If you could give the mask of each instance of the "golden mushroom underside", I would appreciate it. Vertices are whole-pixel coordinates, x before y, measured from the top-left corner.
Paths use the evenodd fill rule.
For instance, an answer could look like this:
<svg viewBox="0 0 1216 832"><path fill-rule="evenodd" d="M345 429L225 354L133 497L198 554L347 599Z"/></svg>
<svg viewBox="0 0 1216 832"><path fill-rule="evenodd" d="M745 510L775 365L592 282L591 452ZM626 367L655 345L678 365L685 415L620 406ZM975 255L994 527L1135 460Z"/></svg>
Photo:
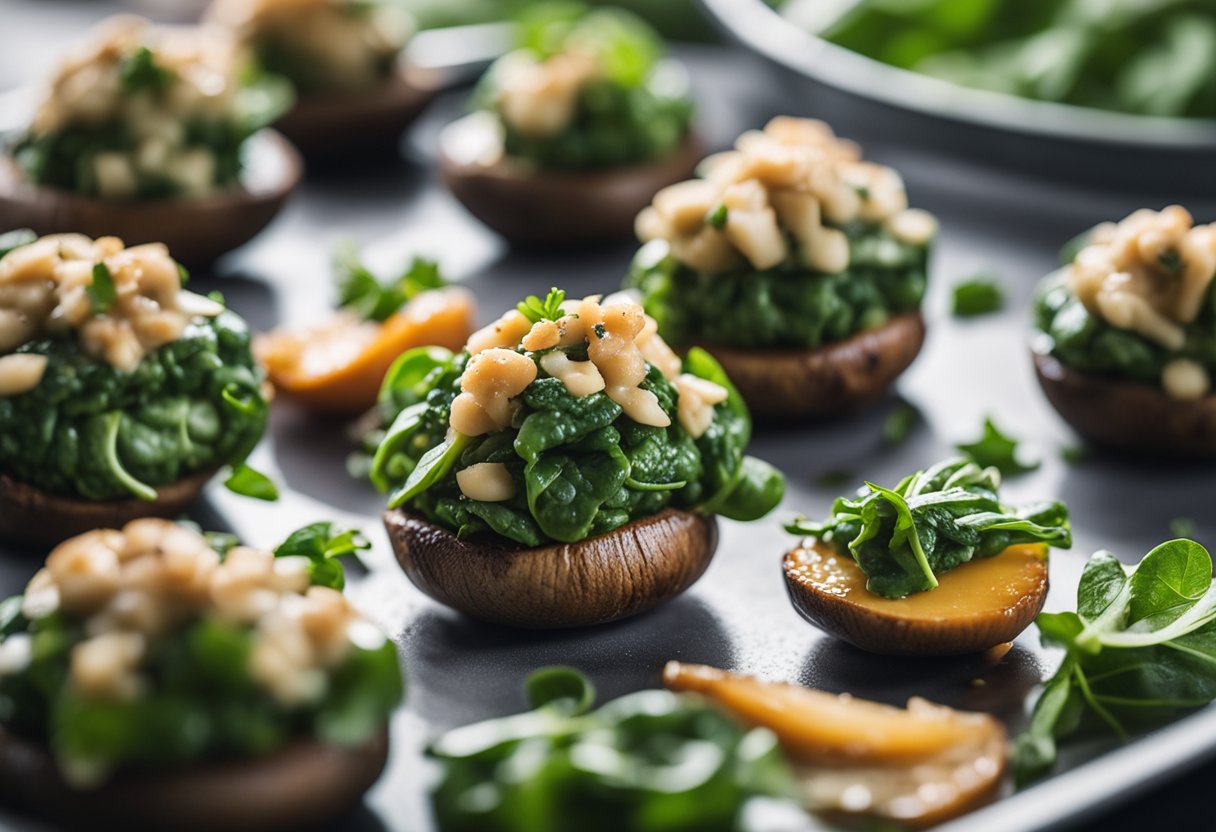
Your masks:
<svg viewBox="0 0 1216 832"><path fill-rule="evenodd" d="M794 608L810 623L866 651L886 655L919 656L946 656L978 652L1011 641L1029 625L1045 604L1048 586L1046 549L1038 544L1011 547L998 555L969 562L939 576L939 587L896 600L874 595L865 589L865 576L849 555L838 555L818 541L810 540L785 555L783 569L787 590Z"/></svg>
<svg viewBox="0 0 1216 832"><path fill-rule="evenodd" d="M385 525L399 562L409 579L427 595L472 617L489 622L524 628L547 629L601 624L640 613L682 593L704 573L718 544L716 518L672 509L633 522L611 532L574 543L525 548L498 541L458 539L454 533L397 508L384 514Z"/></svg>
<svg viewBox="0 0 1216 832"><path fill-rule="evenodd" d="M172 829L181 832L205 832L218 829L263 832L323 827L357 802L378 778L388 757L388 727L360 746L329 745L315 740L299 740L268 756L232 761L219 761L123 772L97 789L75 790L64 782L46 748L0 729L0 797L7 805L24 806L73 828L122 829Z"/></svg>
<svg viewBox="0 0 1216 832"><path fill-rule="evenodd" d="M69 538L97 528L119 528L132 520L143 517L173 518L182 514L199 495L218 469L210 468L186 477L175 483L157 487L157 500L126 499L97 501L59 496L0 474L0 540L28 546L51 546Z"/></svg>
<svg viewBox="0 0 1216 832"><path fill-rule="evenodd" d="M698 343L718 360L747 403L754 417L768 421L825 418L861 408L880 397L911 364L920 352L925 336L925 323L919 312L897 314L881 326L856 333L842 340L813 349L782 348L776 349L750 349L729 347L707 342Z"/></svg>
<svg viewBox="0 0 1216 832"><path fill-rule="evenodd" d="M1068 368L1052 355L1035 350L1033 354L1038 380L1047 398L1063 418L1082 436L1098 444L1136 453L1182 457L1216 457L1216 394L1209 394L1196 400L1180 400L1169 397L1159 385L1083 374Z"/></svg>
<svg viewBox="0 0 1216 832"><path fill-rule="evenodd" d="M460 202L483 223L511 241L526 244L570 244L631 238L636 215L649 204L655 192L692 175L703 153L699 140L690 135L671 155L650 162L592 171L539 171L507 158L490 165L460 162L441 151L440 169L444 182Z"/></svg>

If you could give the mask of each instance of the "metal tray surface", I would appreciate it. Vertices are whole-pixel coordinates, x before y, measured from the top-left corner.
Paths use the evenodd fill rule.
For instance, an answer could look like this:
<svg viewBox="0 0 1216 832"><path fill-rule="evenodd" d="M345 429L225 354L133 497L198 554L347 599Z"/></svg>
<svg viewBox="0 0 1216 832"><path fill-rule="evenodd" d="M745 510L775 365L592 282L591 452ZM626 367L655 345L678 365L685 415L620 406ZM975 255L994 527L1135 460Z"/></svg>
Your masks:
<svg viewBox="0 0 1216 832"><path fill-rule="evenodd" d="M778 562L793 540L779 525L793 513L823 514L839 489L816 484L824 472L842 470L886 484L951 452L954 442L972 439L988 413L1044 460L1039 471L1008 481L1006 495L1012 502L1057 496L1070 502L1077 549L1054 554L1049 610L1070 608L1080 566L1094 549L1107 548L1132 561L1167 536L1174 516L1192 517L1199 540L1216 540L1216 520L1207 508L1215 479L1209 471L1094 459L1066 466L1058 451L1074 441L1037 390L1026 345L1026 309L1036 278L1054 268L1058 245L1096 219L1114 217L1136 206L1135 197L1033 186L974 167L883 148L877 158L899 165L909 181L914 204L936 211L943 224L926 309L931 333L922 355L900 383L898 393L924 415L906 442L891 448L882 443L882 421L899 400L893 395L868 414L813 427L758 427L751 451L781 466L788 474L788 497L774 516L747 526L723 520L719 552L705 577L686 595L651 613L613 625L567 632L519 632L475 623L430 601L410 585L394 562L378 520L382 497L346 476L344 426L276 405L269 434L252 461L284 485L282 501L274 506L240 499L213 485L192 514L204 527L232 529L253 544L272 545L297 526L324 518L363 527L375 543L364 572L349 570L353 598L396 638L407 677L407 703L393 720L393 754L384 777L339 829L431 830L426 791L433 774L421 753L427 739L446 728L522 709L521 683L530 669L549 663L569 663L590 673L603 700L659 683L660 668L667 659L701 662L895 703L917 694L946 704L994 713L1017 731L1034 687L1059 659L1040 648L1032 627L996 665L979 659L899 660L870 656L827 637L801 620L787 602ZM196 290L220 289L256 329L323 316L331 299L329 264L332 243L345 237L360 241L373 265L391 269L415 253L437 257L448 275L474 290L485 322L525 295L559 284L576 295L615 289L635 247L628 241L606 248L539 253L513 251L471 219L440 187L429 167L437 128L460 111L460 96L449 96L414 130L404 148L411 161L317 176L262 238L196 277ZM952 824L953 829L1013 830L1060 826L1216 752L1216 710L1209 709L1120 749L1106 744L1071 748L1054 778ZM783 110L786 92L722 50L685 49L701 99L701 127L710 146L725 147L738 132ZM1006 312L966 324L946 313L949 285L979 269L999 273L1010 295ZM0 593L18 592L40 564L43 553L0 550ZM38 830L37 822L0 814L0 826Z"/></svg>

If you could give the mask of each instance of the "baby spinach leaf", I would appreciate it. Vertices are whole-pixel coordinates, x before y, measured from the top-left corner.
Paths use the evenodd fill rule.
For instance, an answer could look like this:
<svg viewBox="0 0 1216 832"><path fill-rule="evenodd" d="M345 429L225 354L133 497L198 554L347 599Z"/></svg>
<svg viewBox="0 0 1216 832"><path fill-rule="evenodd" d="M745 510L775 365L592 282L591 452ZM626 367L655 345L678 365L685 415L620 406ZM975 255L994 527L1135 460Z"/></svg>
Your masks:
<svg viewBox="0 0 1216 832"><path fill-rule="evenodd" d="M425 491L450 471L471 441L470 437L457 433L455 436L429 449L419 460L417 465L410 473L403 485L390 495L389 508L396 508Z"/></svg>
<svg viewBox="0 0 1216 832"><path fill-rule="evenodd" d="M1212 560L1205 548L1192 540L1174 540L1162 544L1147 554L1131 577L1127 626L1150 620L1158 626L1169 623L1190 608L1203 597L1212 585Z"/></svg>
<svg viewBox="0 0 1216 832"><path fill-rule="evenodd" d="M271 502L277 501L279 497L278 488L272 479L243 462L233 466L231 471L224 484L226 488L236 494L260 500Z"/></svg>
<svg viewBox="0 0 1216 832"><path fill-rule="evenodd" d="M532 411L524 418L514 443L515 451L527 462L535 462L544 451L576 442L598 430L613 424L622 413L621 407L601 392L579 397L571 395L560 380L553 378L541 378L533 382L523 394L524 404Z"/></svg>
<svg viewBox="0 0 1216 832"><path fill-rule="evenodd" d="M426 346L409 349L396 358L385 375L379 394L379 402L391 400L399 403L401 407L421 401L429 390L428 382L433 378L436 372L450 367L454 359L453 353L441 347Z"/></svg>
<svg viewBox="0 0 1216 832"><path fill-rule="evenodd" d="M357 530L335 531L333 522L315 522L297 530L273 551L276 557L307 557L310 562L310 580L312 584L341 590L345 583L344 569L337 558L354 554L361 550L370 549L370 542Z"/></svg>
<svg viewBox="0 0 1216 832"><path fill-rule="evenodd" d="M1101 551L1092 556L1084 567L1078 586L1077 601L1077 614L1089 621L1097 620L1121 594L1127 584L1127 574L1122 564L1111 552Z"/></svg>
<svg viewBox="0 0 1216 832"><path fill-rule="evenodd" d="M1041 465L1039 461L1022 461L1018 455L1019 442L1001 431L989 416L985 421L981 437L974 442L958 444L956 449L981 466L998 468L1003 474L1012 475L1036 470Z"/></svg>
<svg viewBox="0 0 1216 832"><path fill-rule="evenodd" d="M896 598L937 587L937 576L975 558L993 557L1012 545L1036 542L1067 549L1071 544L1067 509L1062 503L1054 502L1015 508L1003 505L998 500L999 472L994 468L983 468L968 460L958 458L943 461L906 478L893 489L869 483L858 498L837 498L829 518L817 524L800 517L786 527L791 533L812 536L841 554L850 554L867 577L867 588L875 594Z"/></svg>
<svg viewBox="0 0 1216 832"><path fill-rule="evenodd" d="M764 516L774 509L785 494L785 476L772 465L755 457L745 456L741 465L741 474L728 496L717 505L717 513L730 519L741 521L751 521Z"/></svg>
<svg viewBox="0 0 1216 832"><path fill-rule="evenodd" d="M525 479L529 508L543 532L552 539L564 542L576 542L589 536L600 509L620 489L629 473L629 462L617 447L614 453L599 452L572 456L557 452L548 452L529 464L525 470Z"/></svg>
<svg viewBox="0 0 1216 832"><path fill-rule="evenodd" d="M99 262L93 265L92 276L92 281L85 290L92 303L94 314L105 314L117 300L117 296L111 272L104 262Z"/></svg>
<svg viewBox="0 0 1216 832"><path fill-rule="evenodd" d="M952 293L952 313L957 317L975 317L999 311L1004 306L1004 291L1000 283L992 277L978 275L955 284Z"/></svg>

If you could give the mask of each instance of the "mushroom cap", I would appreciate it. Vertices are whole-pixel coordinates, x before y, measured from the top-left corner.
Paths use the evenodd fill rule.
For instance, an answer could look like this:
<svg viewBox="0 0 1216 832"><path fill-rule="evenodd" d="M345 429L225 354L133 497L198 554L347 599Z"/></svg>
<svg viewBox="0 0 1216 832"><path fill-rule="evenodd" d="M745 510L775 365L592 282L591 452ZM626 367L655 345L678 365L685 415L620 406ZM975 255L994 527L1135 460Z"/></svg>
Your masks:
<svg viewBox="0 0 1216 832"><path fill-rule="evenodd" d="M939 576L939 587L898 600L873 595L865 589L865 576L850 556L838 556L820 542L811 539L784 555L783 571L790 600L800 615L815 626L864 650L883 655L912 656L947 656L979 652L1011 641L1030 625L1045 603L1048 587L1046 549L1038 544L1011 547L996 556L971 561Z"/></svg>
<svg viewBox="0 0 1216 832"><path fill-rule="evenodd" d="M171 829L188 832L222 829L237 832L258 832L322 827L353 805L380 775L388 755L388 726L360 746L339 746L310 739L298 740L269 756L125 771L95 790L74 789L63 780L48 749L0 728L0 798L7 804L24 807L74 828L121 829Z"/></svg>
<svg viewBox="0 0 1216 832"><path fill-rule="evenodd" d="M364 92L324 92L300 96L292 108L275 123L275 128L288 138L309 161L357 163L363 155L395 152L404 129L435 99L438 89L423 72L404 66L382 84Z"/></svg>
<svg viewBox="0 0 1216 832"><path fill-rule="evenodd" d="M514 243L527 245L548 244L572 244L632 238L636 214L649 205L656 191L692 176L703 154L700 142L691 133L675 151L663 158L644 163L589 171L558 171L534 170L515 159L503 158L491 165L457 161L446 149L441 135L440 170L443 181L465 208L487 226Z"/></svg>
<svg viewBox="0 0 1216 832"><path fill-rule="evenodd" d="M1035 350L1033 354L1037 377L1045 395L1060 415L1080 434L1094 443L1127 452L1181 458L1216 458L1216 393L1193 401L1171 399L1159 385L1102 377L1078 372L1067 367L1051 354Z"/></svg>
<svg viewBox="0 0 1216 832"><path fill-rule="evenodd" d="M398 560L409 579L425 594L478 620L524 628L553 629L601 624L638 614L682 593L704 573L717 547L718 534L716 518L669 508L655 515L637 520L610 532L570 544L556 543L527 549L499 539L460 539L453 532L397 508L385 512L384 521Z"/></svg>
<svg viewBox="0 0 1216 832"><path fill-rule="evenodd" d="M35 547L50 547L69 538L97 528L118 528L132 520L143 517L173 518L182 514L199 495L206 484L216 473L217 468L210 468L190 475L174 483L156 488L158 499L147 501L134 498L98 501L59 496L0 474L0 540Z"/></svg>
<svg viewBox="0 0 1216 832"><path fill-rule="evenodd" d="M163 242L176 260L187 263L206 263L254 238L277 214L301 179L303 168L298 151L274 130L262 130L249 140L249 162L241 177L241 186L198 198L130 200L110 200L76 194L66 190L31 183L12 157L0 157L0 228L30 227L38 235L77 231L91 237L118 236L128 245Z"/></svg>
<svg viewBox="0 0 1216 832"><path fill-rule="evenodd" d="M911 364L920 352L925 336L925 323L919 311L896 314L879 327L858 332L844 339L812 349L784 348L760 349L738 348L703 342L697 343L717 359L745 400L753 416L764 421L812 420L831 417L860 409L878 399Z"/></svg>

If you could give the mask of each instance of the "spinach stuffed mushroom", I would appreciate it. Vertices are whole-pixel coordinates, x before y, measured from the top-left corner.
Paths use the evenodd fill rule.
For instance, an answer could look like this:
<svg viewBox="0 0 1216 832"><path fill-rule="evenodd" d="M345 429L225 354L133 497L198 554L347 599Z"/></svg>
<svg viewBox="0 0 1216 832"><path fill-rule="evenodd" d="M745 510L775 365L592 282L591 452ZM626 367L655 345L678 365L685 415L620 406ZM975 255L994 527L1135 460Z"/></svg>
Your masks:
<svg viewBox="0 0 1216 832"><path fill-rule="evenodd" d="M880 395L914 359L923 343L924 327L919 308L925 290L928 253L938 225L929 213L909 208L903 182L891 168L863 161L855 144L836 138L824 123L778 116L761 131L743 133L733 150L711 156L702 164L703 177L662 189L637 219L636 231L645 244L636 257L627 283L640 291L643 307L658 321L661 334L678 349L701 344L721 361L754 412L763 417L792 419L828 415L860 406Z"/></svg>
<svg viewBox="0 0 1216 832"><path fill-rule="evenodd" d="M230 30L245 48L255 69L287 80L296 92L294 105L275 125L312 158L341 154L343 162L350 162L358 151L375 147L395 148L400 133L434 96L399 56L414 28L413 20L402 4L385 0L215 0L207 15L209 20Z"/></svg>
<svg viewBox="0 0 1216 832"><path fill-rule="evenodd" d="M272 219L301 175L296 152L274 132L260 132L291 100L285 85L263 78L246 82L240 76L239 47L222 31L212 27L180 28L156 27L137 17L121 16L103 22L89 40L58 66L28 126L0 167L0 226L27 226L42 234L68 229L96 236L115 234L136 243L167 242L181 260L209 260L248 240Z"/></svg>
<svg viewBox="0 0 1216 832"><path fill-rule="evenodd" d="M474 215L510 240L527 243L570 242L627 237L633 217L658 189L692 174L698 150L691 133L692 100L684 67L663 57L663 43L648 25L625 10L604 8L589 11L578 3L541 4L521 19L520 47L497 61L484 76L473 98L474 113L447 127L441 138L441 169L448 186Z"/></svg>
<svg viewBox="0 0 1216 832"><path fill-rule="evenodd" d="M342 568L330 558L361 545L351 533L333 535L328 522L304 527L273 552L244 546L165 520L149 518L71 538L52 551L23 594L0 604L0 798L75 827L187 829L292 829L326 823L352 804L380 774L387 752L386 720L403 695L395 648L382 632L352 608L341 591Z"/></svg>
<svg viewBox="0 0 1216 832"><path fill-rule="evenodd" d="M52 542L99 525L110 525L146 515L173 516L189 503L218 469L229 464L240 470L234 484L259 478L241 464L265 431L268 405L263 395L261 375L252 358L247 324L216 300L183 289L184 272L160 243L126 247L118 238L63 234L39 238L6 252L0 264L0 535L27 542Z"/></svg>
<svg viewBox="0 0 1216 832"><path fill-rule="evenodd" d="M1216 365L1216 305L1213 286L1216 275L1216 224L1196 226L1187 210L1174 204L1160 211L1138 210L1118 223L1103 223L1084 236L1069 263L1046 279L1035 301L1034 358L1040 382L1051 403L1077 431L1096 443L1130 451L1209 457L1216 456L1216 398L1211 391Z"/></svg>
<svg viewBox="0 0 1216 832"><path fill-rule="evenodd" d="M392 494L386 522L401 564L414 583L436 599L476 617L523 626L553 627L600 623L642 611L683 591L703 573L717 544L715 513L745 521L771 511L783 495L784 479L770 465L744 455L752 426L745 406L716 362L706 352L694 351L682 362L656 333L655 324L636 303L593 297L570 302L556 289L543 301L534 296L473 336L460 356L432 348L405 354L386 380L401 400L412 398L388 431L372 463L372 480Z"/></svg>

